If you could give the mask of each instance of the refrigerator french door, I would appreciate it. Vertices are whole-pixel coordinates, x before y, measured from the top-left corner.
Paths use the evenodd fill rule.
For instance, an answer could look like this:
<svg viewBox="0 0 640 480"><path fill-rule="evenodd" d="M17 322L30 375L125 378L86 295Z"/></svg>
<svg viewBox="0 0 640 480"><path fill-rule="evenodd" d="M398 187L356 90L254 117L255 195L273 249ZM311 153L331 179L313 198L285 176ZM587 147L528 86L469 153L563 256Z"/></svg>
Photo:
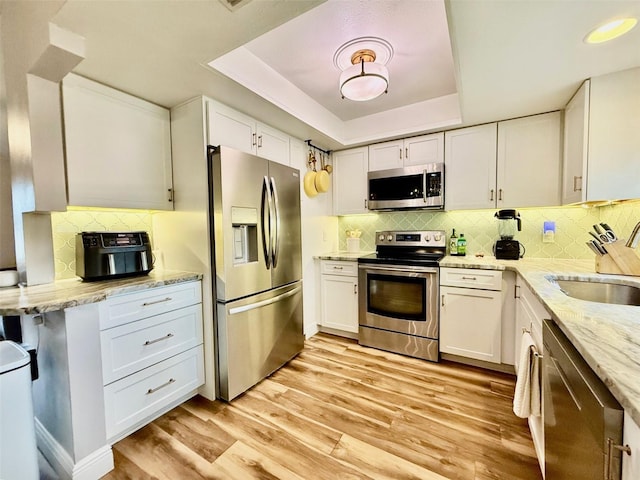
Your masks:
<svg viewBox="0 0 640 480"><path fill-rule="evenodd" d="M302 350L304 340L302 321L300 207L299 170L223 146L209 148L210 197L212 217L210 221L215 275L218 396L225 400L231 400L277 369Z"/></svg>

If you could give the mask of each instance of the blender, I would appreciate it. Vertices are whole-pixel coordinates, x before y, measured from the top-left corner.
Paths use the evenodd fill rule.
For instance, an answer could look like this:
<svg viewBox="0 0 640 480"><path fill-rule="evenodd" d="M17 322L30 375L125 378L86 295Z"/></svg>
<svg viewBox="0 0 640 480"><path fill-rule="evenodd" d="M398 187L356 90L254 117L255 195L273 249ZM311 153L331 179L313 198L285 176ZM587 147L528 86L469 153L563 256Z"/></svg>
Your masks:
<svg viewBox="0 0 640 480"><path fill-rule="evenodd" d="M524 246L519 243L514 237L517 231L521 231L521 220L520 215L516 210L510 209L506 209L497 211L494 216L498 219L498 232L501 240L497 240L494 247L494 254L497 259L512 259L516 260L524 256Z"/></svg>

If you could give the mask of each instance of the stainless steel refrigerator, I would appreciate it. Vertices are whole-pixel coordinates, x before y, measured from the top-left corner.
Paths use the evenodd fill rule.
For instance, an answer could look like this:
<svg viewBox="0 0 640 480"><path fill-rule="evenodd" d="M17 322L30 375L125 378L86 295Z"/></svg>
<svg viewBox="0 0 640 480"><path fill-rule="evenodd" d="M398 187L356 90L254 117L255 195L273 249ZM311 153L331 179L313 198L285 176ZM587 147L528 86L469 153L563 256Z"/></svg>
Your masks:
<svg viewBox="0 0 640 480"><path fill-rule="evenodd" d="M300 209L300 172L296 169L223 146L208 148L209 172L210 211L213 215L211 236L215 276L217 363L218 397L230 401L279 368L302 350L304 341L302 303Z"/></svg>

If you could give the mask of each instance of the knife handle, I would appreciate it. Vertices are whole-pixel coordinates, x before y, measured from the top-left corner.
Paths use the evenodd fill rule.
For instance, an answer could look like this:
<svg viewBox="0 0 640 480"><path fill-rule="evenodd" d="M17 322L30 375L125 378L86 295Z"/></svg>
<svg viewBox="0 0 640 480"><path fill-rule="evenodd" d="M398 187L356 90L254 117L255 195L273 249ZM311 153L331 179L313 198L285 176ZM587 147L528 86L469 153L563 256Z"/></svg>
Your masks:
<svg viewBox="0 0 640 480"><path fill-rule="evenodd" d="M637 248L639 240L640 240L640 221L634 228L626 243L626 246L633 249Z"/></svg>

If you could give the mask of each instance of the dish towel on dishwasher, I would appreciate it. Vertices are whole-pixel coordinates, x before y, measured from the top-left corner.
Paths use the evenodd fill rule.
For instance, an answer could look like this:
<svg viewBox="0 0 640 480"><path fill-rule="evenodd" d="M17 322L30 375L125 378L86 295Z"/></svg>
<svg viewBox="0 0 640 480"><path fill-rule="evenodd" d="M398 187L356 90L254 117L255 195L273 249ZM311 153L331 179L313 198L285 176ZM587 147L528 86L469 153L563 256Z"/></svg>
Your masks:
<svg viewBox="0 0 640 480"><path fill-rule="evenodd" d="M521 347L518 371L513 403L513 411L519 417L526 418L531 415L536 416L541 416L541 399L540 376L540 358L534 353L537 352L534 340L529 332L524 332L521 339Z"/></svg>

